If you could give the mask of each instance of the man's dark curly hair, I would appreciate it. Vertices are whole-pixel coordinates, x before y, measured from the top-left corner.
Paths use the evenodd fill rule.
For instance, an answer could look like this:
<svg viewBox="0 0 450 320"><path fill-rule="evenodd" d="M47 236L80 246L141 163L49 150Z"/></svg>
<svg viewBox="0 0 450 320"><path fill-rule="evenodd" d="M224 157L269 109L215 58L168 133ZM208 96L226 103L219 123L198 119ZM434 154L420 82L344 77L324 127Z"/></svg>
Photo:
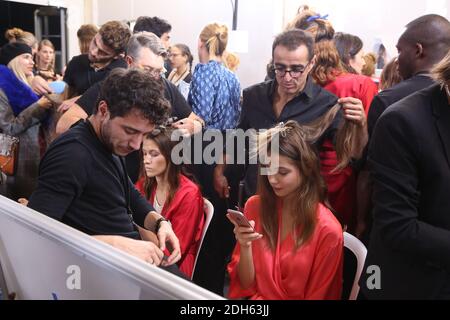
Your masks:
<svg viewBox="0 0 450 320"><path fill-rule="evenodd" d="M157 17L140 16L137 20L133 30L133 33L141 32L145 31L147 32L151 32L155 34L160 38L164 33L168 33L171 32L172 27L167 21Z"/></svg>
<svg viewBox="0 0 450 320"><path fill-rule="evenodd" d="M164 124L167 120L171 109L169 102L164 97L164 89L162 79L156 79L146 72L136 69L126 69L118 68L113 70L103 83L101 89L94 113L97 113L98 106L102 100L107 103L111 119L118 117L124 117L129 114L132 110L137 110L141 112L142 116L156 126Z"/></svg>
<svg viewBox="0 0 450 320"><path fill-rule="evenodd" d="M129 28L126 24L119 21L109 21L100 27L99 33L101 37L104 44L111 49L118 55L124 53L126 49L127 44L131 36L131 32Z"/></svg>

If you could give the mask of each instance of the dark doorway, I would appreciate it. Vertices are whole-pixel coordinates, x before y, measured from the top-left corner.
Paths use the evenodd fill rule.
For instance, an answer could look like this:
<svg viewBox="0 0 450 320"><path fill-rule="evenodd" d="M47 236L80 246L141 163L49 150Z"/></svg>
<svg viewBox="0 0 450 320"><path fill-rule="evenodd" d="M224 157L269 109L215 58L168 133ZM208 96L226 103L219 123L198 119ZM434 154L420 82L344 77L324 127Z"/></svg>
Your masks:
<svg viewBox="0 0 450 320"><path fill-rule="evenodd" d="M4 45L7 41L4 36L6 31L11 28L17 27L35 34L38 40L47 39L51 41L55 47L56 59L56 69L59 70L66 64L67 60L66 24L66 9L49 6L35 5L9 1L0 1L0 45Z"/></svg>

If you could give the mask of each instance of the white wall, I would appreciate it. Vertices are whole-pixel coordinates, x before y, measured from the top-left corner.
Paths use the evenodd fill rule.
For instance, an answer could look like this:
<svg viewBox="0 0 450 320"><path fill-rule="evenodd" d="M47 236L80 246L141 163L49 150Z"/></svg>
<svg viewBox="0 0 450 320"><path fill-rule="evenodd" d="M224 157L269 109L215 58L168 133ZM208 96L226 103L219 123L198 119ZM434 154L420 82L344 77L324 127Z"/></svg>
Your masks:
<svg viewBox="0 0 450 320"><path fill-rule="evenodd" d="M133 0L126 2L119 0L97 0L98 9L98 23L103 23L109 20L116 19L121 20L125 19L132 20L142 15L162 17L170 22L172 26L172 43L184 43L188 45L193 53L196 61L198 61L197 52L198 35L204 26L211 22L221 22L232 26L232 10L230 0L195 0L190 1L170 0ZM266 66L271 56L271 45L274 35L281 30L283 9L282 2L278 0L240 0L239 5L238 29L249 31L249 53L240 54L241 64L237 73L243 88L264 80Z"/></svg>
<svg viewBox="0 0 450 320"><path fill-rule="evenodd" d="M376 38L380 38L385 43L391 56L396 55L395 45L406 24L410 21L424 14L435 13L445 16L450 20L450 0L339 0L311 0L307 1L291 0L240 0L238 29L249 31L249 53L240 53L241 65L237 72L243 88L263 80L265 76L265 67L271 56L271 46L274 36L281 31L283 26L294 17L299 4L307 3L322 14L330 14L329 18L337 31L342 31L360 36L364 41L366 51L371 51ZM79 53L76 32L80 25L87 23L101 24L109 20L133 20L142 15L163 17L172 24L172 43L182 42L188 44L197 60L197 41L199 33L206 24L217 21L231 26L232 22L231 0L192 0L188 1L174 0L58 0L23 0L17 2L68 7L69 58Z"/></svg>
<svg viewBox="0 0 450 320"><path fill-rule="evenodd" d="M396 56L397 52L395 46L399 37L402 33L406 24L422 15L432 13L439 14L450 19L450 0L379 0L375 1L369 0L342 0L338 1L326 0L310 0L306 2L313 9L314 9L322 15L329 14L329 19L333 25L336 31L341 31L359 36L364 42L366 51L372 51L376 38L381 39L386 46L391 57ZM285 16L286 22L293 18L299 6L304 1L292 0L285 0Z"/></svg>

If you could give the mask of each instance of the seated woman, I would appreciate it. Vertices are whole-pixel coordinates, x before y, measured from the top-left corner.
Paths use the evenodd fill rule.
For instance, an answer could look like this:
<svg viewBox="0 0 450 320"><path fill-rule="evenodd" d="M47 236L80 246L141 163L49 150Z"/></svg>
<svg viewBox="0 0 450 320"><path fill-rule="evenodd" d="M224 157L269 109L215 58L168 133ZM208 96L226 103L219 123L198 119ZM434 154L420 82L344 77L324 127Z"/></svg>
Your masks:
<svg viewBox="0 0 450 320"><path fill-rule="evenodd" d="M33 76L33 64L32 49L27 45L18 42L4 45L0 52L0 133L20 138L17 169L14 176L8 176L6 183L0 185L0 194L15 200L29 197L34 189L38 174L38 167L40 158L38 138L39 126L50 115L48 110L53 104L45 97L40 98L31 90L30 81Z"/></svg>
<svg viewBox="0 0 450 320"><path fill-rule="evenodd" d="M156 129L154 133L147 136L143 142L143 161L145 176L137 182L136 187L149 201L154 206L155 210L172 223L172 227L180 242L182 258L178 263L180 270L189 277L192 277L193 269L196 256L199 249L200 242L205 220L203 208L203 198L198 186L182 174L182 166L172 163L171 158L172 149L177 144L171 141L172 130L164 129Z"/></svg>
<svg viewBox="0 0 450 320"><path fill-rule="evenodd" d="M306 300L341 299L343 272L343 229L326 205L326 186L321 176L319 160L311 145L305 138L307 134L296 122L290 121L267 132L268 143L259 145L267 146L266 151L272 149L272 143L279 142L278 152L274 154L266 153L272 168L261 166L260 170L265 169L266 173L260 171L257 195L249 199L243 212L250 221L255 231L250 228L239 227L229 214L228 217L235 226L234 232L238 241L228 268L231 280L230 285L229 298L248 298L258 300ZM278 162L275 166L275 156Z"/></svg>

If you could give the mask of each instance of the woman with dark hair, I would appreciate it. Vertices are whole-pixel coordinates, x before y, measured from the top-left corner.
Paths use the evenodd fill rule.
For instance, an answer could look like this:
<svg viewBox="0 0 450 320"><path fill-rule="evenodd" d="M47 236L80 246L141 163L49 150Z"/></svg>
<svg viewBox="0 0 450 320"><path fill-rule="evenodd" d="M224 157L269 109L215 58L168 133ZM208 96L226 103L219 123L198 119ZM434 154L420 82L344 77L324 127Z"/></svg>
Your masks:
<svg viewBox="0 0 450 320"><path fill-rule="evenodd" d="M361 39L357 36L345 33L339 32L335 34L335 35L333 40L342 62L345 69L348 73L358 74L362 74L362 70L365 65L364 56L363 43Z"/></svg>
<svg viewBox="0 0 450 320"><path fill-rule="evenodd" d="M186 99L188 98L189 88L192 78L192 72L193 56L188 46L184 44L176 44L170 48L169 58L172 69L173 68L168 77L168 80L172 82L176 86Z"/></svg>
<svg viewBox="0 0 450 320"><path fill-rule="evenodd" d="M330 41L323 41L315 45L315 57L316 59L314 67L311 73L316 83L317 83L329 91L341 98L346 97L353 97L362 101L367 116L372 101L374 97L378 92L378 88L371 78L361 74L350 71L355 69L350 65L344 63L351 60L342 60L342 57L334 43ZM345 50L347 53L352 51Z"/></svg>
<svg viewBox="0 0 450 320"><path fill-rule="evenodd" d="M258 300L337 300L341 298L343 269L343 229L326 205L327 187L321 176L319 160L311 144L310 132L294 121L290 121L269 131L259 138L260 153L268 154L267 163L275 167L271 168L260 165L260 170L264 169L268 170L267 175L261 171L258 180L258 194L249 199L245 206L244 213L250 221L252 228L240 227L229 214L228 217L235 227L234 232L238 241L228 268L230 276L230 298L247 298ZM275 153L270 153L273 143L279 143Z"/></svg>
<svg viewBox="0 0 450 320"><path fill-rule="evenodd" d="M373 99L378 92L377 86L369 77L348 72L341 60L338 52L332 41L324 41L316 44L315 49L315 54L316 62L311 74L315 81L317 83L340 98L349 97L357 98L362 101L366 118ZM357 180L357 174L353 168L348 167L339 172L332 172L337 160L337 156L334 150L332 141L326 140L323 145L322 150L320 155L322 160L322 170L329 189L329 200L331 205L335 210L337 215L342 223L347 226L349 232L353 232L356 224L356 220L357 200L356 196ZM365 125L365 130L367 130L367 125ZM365 119L364 123L367 124Z"/></svg>
<svg viewBox="0 0 450 320"><path fill-rule="evenodd" d="M182 166L174 164L171 160L172 150L176 144L176 142L171 141L172 130L161 128L155 130L144 139L142 148L143 156L143 172L144 177L137 182L136 187L146 198L153 206L157 212L172 223L172 227L180 242L181 252L182 258L178 263L179 269L191 279L195 260L199 247L204 224L203 198L198 186L183 174Z"/></svg>

